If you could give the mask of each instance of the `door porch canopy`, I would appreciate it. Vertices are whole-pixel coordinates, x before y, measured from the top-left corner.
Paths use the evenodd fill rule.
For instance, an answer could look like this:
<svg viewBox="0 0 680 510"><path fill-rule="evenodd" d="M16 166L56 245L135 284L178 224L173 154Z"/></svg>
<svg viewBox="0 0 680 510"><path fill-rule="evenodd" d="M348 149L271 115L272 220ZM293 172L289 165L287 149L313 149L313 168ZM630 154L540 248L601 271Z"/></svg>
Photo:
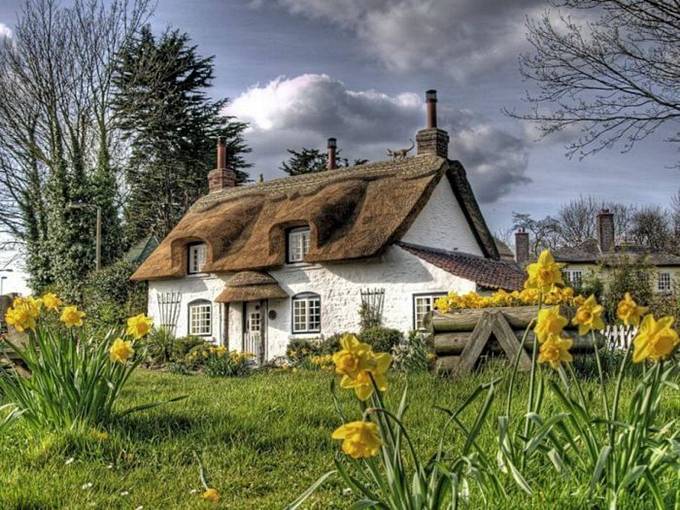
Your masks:
<svg viewBox="0 0 680 510"><path fill-rule="evenodd" d="M237 273L228 280L225 287L215 300L217 302L225 303L245 301L253 301L267 299L276 299L287 298L288 294L281 288L276 280L269 274L265 272L251 271L243 271Z"/></svg>

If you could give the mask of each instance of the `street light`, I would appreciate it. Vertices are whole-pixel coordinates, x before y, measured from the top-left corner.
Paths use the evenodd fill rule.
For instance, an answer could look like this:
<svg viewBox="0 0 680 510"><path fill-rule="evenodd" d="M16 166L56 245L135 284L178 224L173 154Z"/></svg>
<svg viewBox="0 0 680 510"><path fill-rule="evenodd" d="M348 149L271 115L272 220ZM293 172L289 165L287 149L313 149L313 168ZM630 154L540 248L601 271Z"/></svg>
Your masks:
<svg viewBox="0 0 680 510"><path fill-rule="evenodd" d="M71 203L66 207L74 209L96 209L96 248L95 263L96 271L99 271L101 266L101 207L97 205L93 204L79 203Z"/></svg>
<svg viewBox="0 0 680 510"><path fill-rule="evenodd" d="M4 281L8 279L8 277L6 276L0 276L0 296L4 295L3 291ZM0 272L13 272L13 270L11 269L0 269Z"/></svg>

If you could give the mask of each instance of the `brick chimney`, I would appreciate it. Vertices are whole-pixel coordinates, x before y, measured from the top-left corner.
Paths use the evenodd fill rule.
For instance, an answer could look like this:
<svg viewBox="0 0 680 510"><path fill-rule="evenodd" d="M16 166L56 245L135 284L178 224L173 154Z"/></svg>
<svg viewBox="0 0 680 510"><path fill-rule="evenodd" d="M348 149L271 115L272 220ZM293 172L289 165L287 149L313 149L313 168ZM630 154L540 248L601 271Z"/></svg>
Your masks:
<svg viewBox="0 0 680 510"><path fill-rule="evenodd" d="M432 154L444 158L448 158L448 149L449 137L447 132L441 129L437 128L437 95L436 90L428 90L426 93L427 117L427 128L421 130L416 134L417 154Z"/></svg>
<svg viewBox="0 0 680 510"><path fill-rule="evenodd" d="M209 193L216 192L226 188L236 187L236 175L233 169L227 167L227 154L226 141L224 137L219 137L217 143L217 162L216 169L209 172L208 179Z"/></svg>
<svg viewBox="0 0 680 510"><path fill-rule="evenodd" d="M522 228L515 233L515 258L516 262L520 265L526 264L529 260L529 234Z"/></svg>
<svg viewBox="0 0 680 510"><path fill-rule="evenodd" d="M328 138L327 145L327 169L332 170L337 168L336 151L337 146L337 142L336 138Z"/></svg>
<svg viewBox="0 0 680 510"><path fill-rule="evenodd" d="M614 214L608 209L602 209L597 216L597 232L600 249L603 253L614 251L615 245L615 237Z"/></svg>

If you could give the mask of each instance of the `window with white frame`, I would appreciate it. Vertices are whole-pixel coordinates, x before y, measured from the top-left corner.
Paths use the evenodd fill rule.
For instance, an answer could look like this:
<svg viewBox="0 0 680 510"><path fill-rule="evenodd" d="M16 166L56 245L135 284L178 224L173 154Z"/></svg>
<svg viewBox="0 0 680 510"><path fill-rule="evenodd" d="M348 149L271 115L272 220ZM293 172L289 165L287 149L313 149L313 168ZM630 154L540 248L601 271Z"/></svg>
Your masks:
<svg viewBox="0 0 680 510"><path fill-rule="evenodd" d="M435 301L440 297L446 295L446 293L435 293L431 294L417 294L413 296L414 326L414 330L424 330L425 328L424 320L428 313L433 310Z"/></svg>
<svg viewBox="0 0 680 510"><path fill-rule="evenodd" d="M660 292L667 292L671 290L671 274L668 272L659 272L657 276L657 290Z"/></svg>
<svg viewBox="0 0 680 510"><path fill-rule="evenodd" d="M302 227L300 228L295 228L288 231L287 248L287 259L288 263L304 262L304 256L309 252L310 244L310 230L306 227Z"/></svg>
<svg viewBox="0 0 680 510"><path fill-rule="evenodd" d="M295 295L292 299L292 333L311 333L320 331L320 320L321 316L320 299L319 294L307 293Z"/></svg>
<svg viewBox="0 0 680 510"><path fill-rule="evenodd" d="M210 336L212 333L212 307L210 302L206 300L200 300L189 303L188 324L188 334L194 336Z"/></svg>
<svg viewBox="0 0 680 510"><path fill-rule="evenodd" d="M191 274L201 273L205 264L207 255L207 247L205 243L195 243L188 246L188 273Z"/></svg>
<svg viewBox="0 0 680 510"><path fill-rule="evenodd" d="M570 286L575 287L580 287L582 282L582 277L583 275L581 270L565 270L565 274Z"/></svg>

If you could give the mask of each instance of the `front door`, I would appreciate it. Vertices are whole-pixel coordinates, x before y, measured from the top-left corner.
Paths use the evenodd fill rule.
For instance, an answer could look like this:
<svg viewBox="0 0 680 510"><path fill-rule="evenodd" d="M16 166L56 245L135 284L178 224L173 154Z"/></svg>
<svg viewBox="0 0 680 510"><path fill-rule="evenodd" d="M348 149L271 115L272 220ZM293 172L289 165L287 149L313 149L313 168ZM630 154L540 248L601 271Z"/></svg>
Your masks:
<svg viewBox="0 0 680 510"><path fill-rule="evenodd" d="M244 308L245 314L244 343L243 348L244 352L249 352L253 354L258 362L262 362L265 357L265 310L264 301L254 301L250 302L246 302Z"/></svg>

